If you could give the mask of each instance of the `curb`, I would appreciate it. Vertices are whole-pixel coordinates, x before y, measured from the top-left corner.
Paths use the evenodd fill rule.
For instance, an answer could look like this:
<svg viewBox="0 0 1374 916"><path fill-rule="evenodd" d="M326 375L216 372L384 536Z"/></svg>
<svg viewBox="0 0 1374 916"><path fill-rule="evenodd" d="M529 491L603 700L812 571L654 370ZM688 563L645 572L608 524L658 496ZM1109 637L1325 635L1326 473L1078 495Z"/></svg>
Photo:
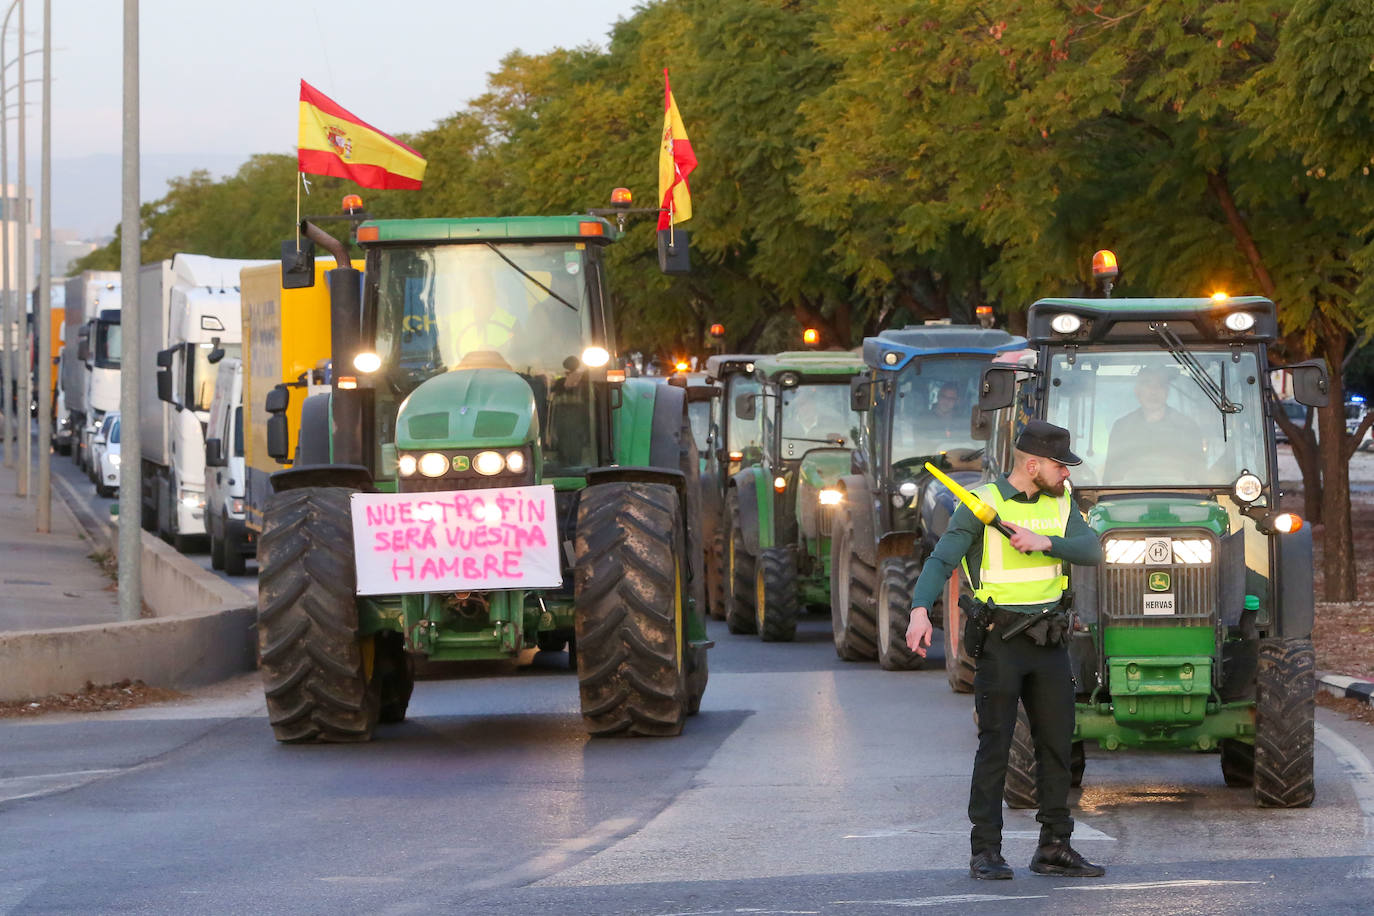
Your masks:
<svg viewBox="0 0 1374 916"><path fill-rule="evenodd" d="M1347 676L1324 673L1319 673L1317 677L1318 685L1321 690L1336 697L1354 699L1367 705L1374 706L1374 681Z"/></svg>
<svg viewBox="0 0 1374 916"><path fill-rule="evenodd" d="M140 532L144 604L155 615L143 619L42 630L11 631L0 634L0 700L21 700L78 690L87 682L104 683L127 679L174 688L206 685L256 668L256 603L241 590L206 571L147 532ZM90 542L98 547L113 545L117 519L101 524L67 482L54 476L55 490Z"/></svg>

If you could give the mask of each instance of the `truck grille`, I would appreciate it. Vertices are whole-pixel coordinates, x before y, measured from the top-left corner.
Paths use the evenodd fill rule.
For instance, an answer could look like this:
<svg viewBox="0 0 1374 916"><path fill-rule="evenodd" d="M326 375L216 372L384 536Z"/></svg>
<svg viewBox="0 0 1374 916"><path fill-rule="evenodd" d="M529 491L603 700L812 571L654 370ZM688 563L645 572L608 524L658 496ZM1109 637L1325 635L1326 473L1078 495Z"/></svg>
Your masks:
<svg viewBox="0 0 1374 916"><path fill-rule="evenodd" d="M1118 530L1104 535L1103 544L1108 561L1099 567L1101 574L1100 608L1106 624L1147 627L1187 625L1215 625L1219 601L1218 546L1208 532L1170 530L1154 532L1133 530L1126 534ZM1167 538L1173 549L1168 552L1168 563L1148 563L1143 545L1148 541L1158 542Z"/></svg>
<svg viewBox="0 0 1374 916"><path fill-rule="evenodd" d="M518 475L505 474L488 477L473 476L465 477L446 477L430 478L419 475L398 479L398 492L433 492L500 488L533 485L533 473L526 472Z"/></svg>

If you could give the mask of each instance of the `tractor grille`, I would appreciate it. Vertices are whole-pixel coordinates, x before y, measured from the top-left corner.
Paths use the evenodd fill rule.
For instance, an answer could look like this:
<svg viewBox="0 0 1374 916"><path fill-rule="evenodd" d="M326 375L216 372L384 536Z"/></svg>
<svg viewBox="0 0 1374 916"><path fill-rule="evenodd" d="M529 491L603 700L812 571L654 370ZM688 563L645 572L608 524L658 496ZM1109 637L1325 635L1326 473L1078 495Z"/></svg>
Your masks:
<svg viewBox="0 0 1374 916"><path fill-rule="evenodd" d="M1102 538L1107 561L1101 566L1100 611L1111 625L1149 627L1187 625L1215 625L1219 601L1219 547L1208 532L1172 529L1156 532L1131 530L1128 535L1117 529ZM1155 559L1161 558L1165 539L1170 547L1167 562L1148 562L1145 546L1148 542L1156 545Z"/></svg>
<svg viewBox="0 0 1374 916"><path fill-rule="evenodd" d="M430 478L419 475L398 479L398 491L403 493L420 492L433 492L500 488L533 485L533 474L528 472L519 475L503 474L490 477L473 476L457 478L453 476Z"/></svg>

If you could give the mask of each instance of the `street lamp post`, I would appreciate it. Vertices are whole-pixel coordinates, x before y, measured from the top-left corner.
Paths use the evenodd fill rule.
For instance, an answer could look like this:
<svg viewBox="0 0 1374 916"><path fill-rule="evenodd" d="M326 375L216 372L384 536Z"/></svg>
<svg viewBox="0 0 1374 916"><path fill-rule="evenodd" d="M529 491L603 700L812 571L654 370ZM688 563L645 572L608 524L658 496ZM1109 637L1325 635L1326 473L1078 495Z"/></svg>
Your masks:
<svg viewBox="0 0 1374 916"><path fill-rule="evenodd" d="M4 461L6 467L14 467L18 433L17 387L15 383L19 364L16 335L19 309L10 294L10 240L9 227L13 212L8 176L8 155L7 144L8 126L6 72L3 56L10 17L21 0L11 0L0 29L0 184L4 196L3 219L0 223L0 256L3 260L3 286L0 290L4 311L4 344L5 352L3 372L4 386L3 403L4 419Z"/></svg>
<svg viewBox="0 0 1374 916"><path fill-rule="evenodd" d="M18 105L19 109L17 133L18 149L17 163L20 206L18 261L18 287L20 298L20 317L26 332L28 324L28 257L30 250L28 226L29 212L26 179L25 32L25 3L19 3L18 36ZM32 459L32 437L30 433L29 406L32 402L32 373L26 364L22 370L22 403L16 413L23 420L15 425L19 438L19 464L16 495L28 497ZM32 353L29 334L23 333L26 362Z"/></svg>
<svg viewBox="0 0 1374 916"><path fill-rule="evenodd" d="M51 0L43 0L43 92L41 126L40 232L41 244L38 302L35 319L36 357L38 380L38 463L36 529L37 533L49 533L51 526L51 425L52 421L51 300L51 266L52 240L51 193Z"/></svg>
<svg viewBox="0 0 1374 916"><path fill-rule="evenodd" d="M124 0L123 75L121 294L121 369L120 373L121 449L118 540L118 594L121 620L139 620L143 604L141 582L142 534L141 517L141 474L142 454L140 428L141 406L139 400L143 366L139 364L140 308L138 277L141 256L139 106L139 0Z"/></svg>

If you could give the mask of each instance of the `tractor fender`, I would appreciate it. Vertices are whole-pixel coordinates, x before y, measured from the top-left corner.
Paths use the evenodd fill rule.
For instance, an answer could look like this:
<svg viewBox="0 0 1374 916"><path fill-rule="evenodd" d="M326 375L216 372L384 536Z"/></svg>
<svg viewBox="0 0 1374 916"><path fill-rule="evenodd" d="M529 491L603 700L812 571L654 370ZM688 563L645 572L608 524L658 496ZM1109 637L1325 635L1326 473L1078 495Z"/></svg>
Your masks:
<svg viewBox="0 0 1374 916"><path fill-rule="evenodd" d="M628 467L654 467L680 469L684 444L682 440L683 432L687 426L685 393L683 389L664 384L657 384L647 379L633 378L625 381L620 390L619 402L613 409L614 460L617 465Z"/></svg>
<svg viewBox="0 0 1374 916"><path fill-rule="evenodd" d="M851 541L852 549L866 565L877 568L878 562L877 539L875 533L873 499L867 480L863 475L846 475L840 479L838 486L844 493L844 500L853 530Z"/></svg>
<svg viewBox="0 0 1374 916"><path fill-rule="evenodd" d="M760 489L767 486L766 477L758 467L751 467L737 473L731 478L730 486L737 494L741 530L745 548L751 555L758 556L762 548L772 546L771 499L760 495ZM769 515L767 522L767 538L763 537L764 522L761 518L761 511L767 511Z"/></svg>
<svg viewBox="0 0 1374 916"><path fill-rule="evenodd" d="M1288 638L1310 638L1314 622L1314 593L1312 583L1313 555L1312 529L1305 525L1296 532L1277 535L1278 567L1281 578L1279 585L1276 621L1278 635Z"/></svg>
<svg viewBox="0 0 1374 916"><path fill-rule="evenodd" d="M656 390L653 406L649 452L649 464L654 467L680 469L681 457L684 447L683 434L690 429L686 420L686 390L670 385L659 385Z"/></svg>
<svg viewBox="0 0 1374 916"><path fill-rule="evenodd" d="M327 465L331 460L332 431L331 426L331 396L328 392L309 396L303 401L293 464L298 466Z"/></svg>
<svg viewBox="0 0 1374 916"><path fill-rule="evenodd" d="M362 465L306 464L297 464L290 468L273 473L269 479L274 492L278 493L306 487L347 487L366 492L375 492L372 475L369 469Z"/></svg>
<svg viewBox="0 0 1374 916"><path fill-rule="evenodd" d="M917 555L917 537L914 532L904 531L893 531L884 535L878 540L876 556L879 562L890 557L895 557L913 559L921 559Z"/></svg>
<svg viewBox="0 0 1374 916"><path fill-rule="evenodd" d="M683 520L688 519L687 510L687 484L686 475L675 467L614 466L587 470L586 477L588 486L614 482L638 482L667 484L673 486L681 504Z"/></svg>

